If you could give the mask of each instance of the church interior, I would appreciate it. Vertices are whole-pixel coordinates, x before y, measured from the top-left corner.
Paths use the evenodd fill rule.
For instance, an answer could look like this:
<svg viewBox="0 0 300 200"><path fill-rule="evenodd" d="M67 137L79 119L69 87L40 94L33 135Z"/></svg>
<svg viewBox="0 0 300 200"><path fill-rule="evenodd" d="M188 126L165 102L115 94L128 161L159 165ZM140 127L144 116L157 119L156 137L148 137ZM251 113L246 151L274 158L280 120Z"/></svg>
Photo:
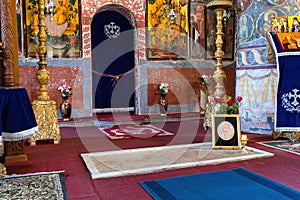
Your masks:
<svg viewBox="0 0 300 200"><path fill-rule="evenodd" d="M300 148L299 91L297 75L300 52L300 0L117 0L113 1L81 0L0 0L0 159L0 199L101 199L106 200L123 199L234 199L300 199L299 162Z"/></svg>

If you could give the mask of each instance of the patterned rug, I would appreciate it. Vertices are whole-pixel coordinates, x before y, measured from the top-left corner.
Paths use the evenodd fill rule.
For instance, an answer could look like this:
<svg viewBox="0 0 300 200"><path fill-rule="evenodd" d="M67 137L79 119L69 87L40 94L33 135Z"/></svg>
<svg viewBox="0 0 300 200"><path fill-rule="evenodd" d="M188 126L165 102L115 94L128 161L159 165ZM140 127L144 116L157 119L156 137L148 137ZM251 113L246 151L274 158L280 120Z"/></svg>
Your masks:
<svg viewBox="0 0 300 200"><path fill-rule="evenodd" d="M67 200L68 198L64 180L64 175L62 171L57 172L47 172L30 174L6 176L0 179L0 199L27 199L42 200L46 199L51 200Z"/></svg>
<svg viewBox="0 0 300 200"><path fill-rule="evenodd" d="M276 141L272 141L262 142L258 142L258 144L259 144L274 148L289 152L299 155L300 155L300 141L296 141L294 142L290 140L280 140Z"/></svg>
<svg viewBox="0 0 300 200"><path fill-rule="evenodd" d="M115 139L137 138L146 138L158 136L169 136L174 135L174 134L149 124L143 125L139 125L133 124L131 125L115 125L107 127L99 127L98 129L110 139L114 140Z"/></svg>

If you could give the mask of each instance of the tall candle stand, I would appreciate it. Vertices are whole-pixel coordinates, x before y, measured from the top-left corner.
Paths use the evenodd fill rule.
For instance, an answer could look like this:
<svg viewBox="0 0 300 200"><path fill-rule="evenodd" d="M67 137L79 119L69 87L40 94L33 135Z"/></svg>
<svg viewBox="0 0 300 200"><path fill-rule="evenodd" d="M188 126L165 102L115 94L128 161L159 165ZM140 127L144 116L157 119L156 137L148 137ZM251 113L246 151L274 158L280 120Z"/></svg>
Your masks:
<svg viewBox="0 0 300 200"><path fill-rule="evenodd" d="M38 23L39 29L38 37L39 39L38 54L40 59L38 63L39 67L38 71L36 73L36 79L40 86L38 98L32 102L32 105L38 126L38 133L34 136L29 139L30 145L36 145L36 140L42 140L49 139L53 140L55 144L59 143L61 138L60 135L60 130L58 124L56 106L56 102L50 99L48 92L47 85L50 78L50 74L47 68L47 64L46 57L47 53L46 40L47 35L46 34L45 16L44 12L45 8L45 0L38 0L38 4L39 12L38 14L39 24Z"/></svg>
<svg viewBox="0 0 300 200"><path fill-rule="evenodd" d="M213 75L213 79L215 80L216 84L214 94L215 97L221 97L222 94L224 94L224 86L223 82L226 77L226 75L222 68L223 66L222 60L224 56L224 51L222 50L223 44L223 16L225 9L233 6L233 5L232 1L226 0L213 0L207 4L207 8L215 11L216 15L217 22L216 27L216 38L215 42L216 46L216 50L214 55L216 59L216 69ZM204 121L203 127L206 129L211 126L211 114L213 114L214 110L211 105L208 101L207 107L207 111L205 116Z"/></svg>

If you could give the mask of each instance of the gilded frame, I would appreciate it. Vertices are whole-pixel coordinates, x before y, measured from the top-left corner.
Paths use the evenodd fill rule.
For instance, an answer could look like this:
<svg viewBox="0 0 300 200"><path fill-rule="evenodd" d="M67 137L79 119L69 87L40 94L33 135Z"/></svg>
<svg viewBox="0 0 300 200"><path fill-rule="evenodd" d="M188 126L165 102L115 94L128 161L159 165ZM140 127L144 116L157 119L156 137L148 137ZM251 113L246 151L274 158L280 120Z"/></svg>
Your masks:
<svg viewBox="0 0 300 200"><path fill-rule="evenodd" d="M241 149L241 143L240 136L241 138L240 123L240 116L237 114L212 114L212 147L215 149Z"/></svg>
<svg viewBox="0 0 300 200"><path fill-rule="evenodd" d="M80 7L81 3L80 0L70 0L66 1L62 0L49 0L45 2L45 17L46 35L47 57L50 58L77 58L81 57L81 49L82 43L81 39L80 18ZM38 36L39 29L38 24L38 2L35 0L25 0L24 11L25 9L25 17L24 22L25 28L24 41L24 49L25 57L31 57L35 58L39 56L38 55L37 48L39 43Z"/></svg>
<svg viewBox="0 0 300 200"><path fill-rule="evenodd" d="M166 60L187 59L189 55L188 51L189 45L189 1L173 1L169 0L165 1L155 0L146 0L147 7L146 24L146 58L149 60Z"/></svg>

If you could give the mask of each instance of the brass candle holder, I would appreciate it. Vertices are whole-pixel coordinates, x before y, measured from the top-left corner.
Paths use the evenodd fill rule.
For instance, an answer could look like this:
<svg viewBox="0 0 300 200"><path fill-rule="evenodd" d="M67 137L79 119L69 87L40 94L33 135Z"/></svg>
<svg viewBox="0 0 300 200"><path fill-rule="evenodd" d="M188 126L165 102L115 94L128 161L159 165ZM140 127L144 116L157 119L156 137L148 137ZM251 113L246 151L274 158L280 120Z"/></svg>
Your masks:
<svg viewBox="0 0 300 200"><path fill-rule="evenodd" d="M38 14L39 24L38 23L39 29L38 37L39 39L39 44L38 49L39 59L40 59L38 63L39 67L38 71L36 73L36 79L40 86L39 90L39 94L36 100L33 101L32 104L33 109L38 126L38 132L34 137L29 138L29 142L32 146L36 145L36 141L39 140L49 139L53 140L54 144L58 144L61 138L60 135L60 130L58 124L56 106L56 102L50 99L48 92L47 85L50 79L50 73L47 69L47 64L46 58L47 54L46 39L47 35L46 34L45 15L44 10L45 12L45 0L38 0L38 6L39 10Z"/></svg>
<svg viewBox="0 0 300 200"><path fill-rule="evenodd" d="M222 60L224 56L224 52L222 49L224 41L223 40L223 17L225 10L225 9L229 8L233 6L233 2L229 0L214 0L212 1L211 1L207 4L207 8L215 11L216 15L217 22L216 27L216 38L215 40L216 50L214 55L216 59L216 69L213 75L213 79L215 80L216 84L214 93L214 97L220 97L225 93L224 86L223 82L226 77L226 75L222 68L223 68L223 64ZM211 114L213 114L214 110L212 109L212 105L208 102L205 115L203 126L206 130L207 129L212 126L211 125Z"/></svg>
<svg viewBox="0 0 300 200"><path fill-rule="evenodd" d="M248 151L246 149L246 145L248 140L248 136L246 135L241 135L241 147L242 153L248 153Z"/></svg>

